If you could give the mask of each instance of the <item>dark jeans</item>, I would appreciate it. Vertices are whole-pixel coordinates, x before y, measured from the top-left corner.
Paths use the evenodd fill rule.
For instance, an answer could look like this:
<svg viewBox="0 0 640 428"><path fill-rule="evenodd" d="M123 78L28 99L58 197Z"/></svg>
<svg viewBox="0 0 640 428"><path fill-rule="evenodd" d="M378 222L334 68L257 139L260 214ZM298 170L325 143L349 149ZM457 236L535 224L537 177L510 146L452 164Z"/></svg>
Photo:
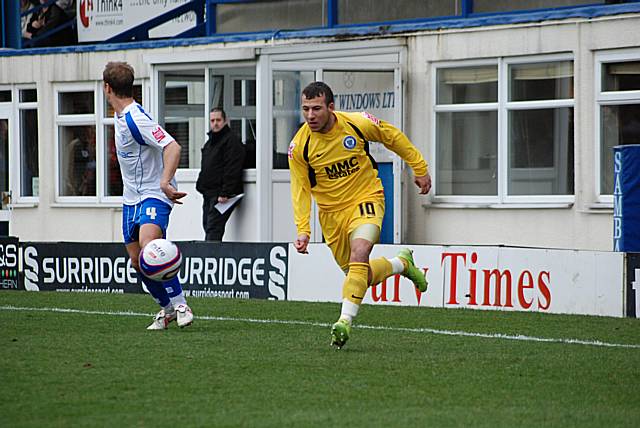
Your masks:
<svg viewBox="0 0 640 428"><path fill-rule="evenodd" d="M204 196L202 222L203 220L203 226L205 233L205 239L208 241L222 241L226 224L235 208L240 204L240 199L222 215L215 207L217 203L217 197L211 198Z"/></svg>

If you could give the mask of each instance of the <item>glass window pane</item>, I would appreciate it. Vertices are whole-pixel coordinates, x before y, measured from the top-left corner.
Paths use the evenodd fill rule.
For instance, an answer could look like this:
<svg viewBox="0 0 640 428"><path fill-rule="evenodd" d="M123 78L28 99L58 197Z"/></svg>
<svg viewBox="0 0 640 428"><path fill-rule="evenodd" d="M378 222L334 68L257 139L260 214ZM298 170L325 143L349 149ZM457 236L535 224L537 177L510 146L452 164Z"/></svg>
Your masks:
<svg viewBox="0 0 640 428"><path fill-rule="evenodd" d="M608 0L521 0L517 1L509 0L473 0L473 13L501 12L531 9L563 7L590 4L603 4L611 1Z"/></svg>
<svg viewBox="0 0 640 428"><path fill-rule="evenodd" d="M37 90L35 89L25 89L19 91L20 102L36 102L37 100Z"/></svg>
<svg viewBox="0 0 640 428"><path fill-rule="evenodd" d="M600 157L601 161L601 185L600 194L613 194L613 147L619 145L640 144L640 104L629 104L627 105L610 105L601 107L601 153Z"/></svg>
<svg viewBox="0 0 640 428"><path fill-rule="evenodd" d="M233 83L233 101L234 99L233 105L235 106L239 106L243 105L242 97L243 87L243 81L241 80L234 80Z"/></svg>
<svg viewBox="0 0 640 428"><path fill-rule="evenodd" d="M104 130L105 132L105 171L106 175L105 186L105 196L122 196L123 192L123 186L121 174L115 146L114 129L114 125L107 125Z"/></svg>
<svg viewBox="0 0 640 428"><path fill-rule="evenodd" d="M450 104L473 103L496 102L498 95L498 69L496 65L489 66L466 67L454 68L441 68L437 69L437 104Z"/></svg>
<svg viewBox="0 0 640 428"><path fill-rule="evenodd" d="M243 166L244 169L256 168L256 150L255 146L256 142L256 119L250 119L242 118L240 119L233 119L229 120L229 126L236 135L238 135L245 146L245 158Z"/></svg>
<svg viewBox="0 0 640 428"><path fill-rule="evenodd" d="M208 116L205 112L205 73L204 68L162 72L160 81L164 83L164 87L160 91L160 113L159 122L174 138L182 146L180 168L200 168L201 148L204 144L208 127Z"/></svg>
<svg viewBox="0 0 640 428"><path fill-rule="evenodd" d="M21 196L38 196L39 192L39 174L38 151L38 118L36 109L25 109L20 111L20 133L21 183Z"/></svg>
<svg viewBox="0 0 640 428"><path fill-rule="evenodd" d="M0 119L0 192L4 192L9 190L9 138L8 119Z"/></svg>
<svg viewBox="0 0 640 428"><path fill-rule="evenodd" d="M256 79L233 79L233 106L256 106Z"/></svg>
<svg viewBox="0 0 640 428"><path fill-rule="evenodd" d="M630 62L608 63L603 64L603 80L602 87L604 91L617 91L640 90L640 61L628 61Z"/></svg>
<svg viewBox="0 0 640 428"><path fill-rule="evenodd" d="M253 32L258 31L281 29L297 29L323 26L327 22L325 0L277 0L269 1L264 1L241 4L218 4L216 8L216 28L219 33Z"/></svg>
<svg viewBox="0 0 640 428"><path fill-rule="evenodd" d="M450 112L437 114L436 133L437 148L436 171L436 189L438 195L497 195L497 146L497 111L488 111L486 112Z"/></svg>
<svg viewBox="0 0 640 428"><path fill-rule="evenodd" d="M348 24L378 22L412 19L437 17L457 15L461 13L461 0L445 0L435 1L413 0L338 0L338 19L340 24Z"/></svg>
<svg viewBox="0 0 640 428"><path fill-rule="evenodd" d="M273 71L273 89L274 93L273 100L273 169L288 169L288 159L287 155L289 144L295 134L299 128L304 122L301 112L301 95L304 87L315 80L315 73L312 71Z"/></svg>
<svg viewBox="0 0 640 428"><path fill-rule="evenodd" d="M174 121L165 123L164 127L167 132L180 144L181 148L180 161L178 167L181 168L192 168L190 160L190 154L192 150L192 147L190 143L190 126L188 121ZM204 145L204 141L200 144ZM198 159L198 167L200 167Z"/></svg>
<svg viewBox="0 0 640 428"><path fill-rule="evenodd" d="M59 93L59 114L90 114L94 112L94 91L84 91L82 92L63 92Z"/></svg>
<svg viewBox="0 0 640 428"><path fill-rule="evenodd" d="M63 126L59 127L59 185L61 196L96 196L96 177L95 126L91 125L85 125L83 126Z"/></svg>
<svg viewBox="0 0 640 428"><path fill-rule="evenodd" d="M569 99L573 98L573 61L562 61L560 62L551 62L528 64L519 64L510 66L510 86L509 97L510 101L525 101L559 99Z"/></svg>
<svg viewBox="0 0 640 428"><path fill-rule="evenodd" d="M0 90L0 102L11 102L12 100L12 95L10 90Z"/></svg>
<svg viewBox="0 0 640 428"><path fill-rule="evenodd" d="M138 104L143 105L142 92L142 85L138 84L133 86L133 98ZM105 117L110 117L110 118L114 116L114 112L113 107L109 104L105 97L104 102L104 107Z"/></svg>
<svg viewBox="0 0 640 428"><path fill-rule="evenodd" d="M509 147L509 162L508 193L512 195L572 195L574 191L574 165L573 108L563 108L509 111L509 128L510 132Z"/></svg>
<svg viewBox="0 0 640 428"><path fill-rule="evenodd" d="M210 82L210 92L209 96L211 108L216 107L224 109L230 127L240 138L245 147L245 154L244 169L256 167L256 134L257 130L256 111L256 103L257 99L255 66L247 67L228 68L211 71ZM204 139L198 146L199 148L204 144ZM197 167L200 167L199 159Z"/></svg>
<svg viewBox="0 0 640 428"><path fill-rule="evenodd" d="M224 104L225 95L224 84L224 75L211 74L210 79L210 93L209 97L210 103L211 108L223 108Z"/></svg>

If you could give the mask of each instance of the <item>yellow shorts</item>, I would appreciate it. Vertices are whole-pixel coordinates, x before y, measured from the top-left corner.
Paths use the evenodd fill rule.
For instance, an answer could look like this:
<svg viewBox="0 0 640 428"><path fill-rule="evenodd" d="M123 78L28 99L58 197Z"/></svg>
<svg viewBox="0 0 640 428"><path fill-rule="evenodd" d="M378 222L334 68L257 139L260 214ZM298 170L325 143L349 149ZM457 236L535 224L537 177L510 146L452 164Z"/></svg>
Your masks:
<svg viewBox="0 0 640 428"><path fill-rule="evenodd" d="M353 207L344 210L332 212L319 211L319 219L325 241L331 250L336 261L343 271L347 271L350 258L350 241L354 232L361 226L366 224L373 225L377 227L373 233L365 229L357 231L354 237L367 239L374 243L378 242L379 237L385 210L384 199L371 199L359 203Z"/></svg>

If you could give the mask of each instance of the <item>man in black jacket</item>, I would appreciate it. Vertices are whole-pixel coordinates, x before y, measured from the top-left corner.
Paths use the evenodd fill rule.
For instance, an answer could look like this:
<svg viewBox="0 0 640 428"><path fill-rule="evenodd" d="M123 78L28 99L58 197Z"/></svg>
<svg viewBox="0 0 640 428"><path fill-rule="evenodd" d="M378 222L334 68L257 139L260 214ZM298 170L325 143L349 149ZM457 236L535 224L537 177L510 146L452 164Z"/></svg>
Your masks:
<svg viewBox="0 0 640 428"><path fill-rule="evenodd" d="M209 138L202 149L201 170L196 185L196 189L203 194L203 224L207 241L221 241L224 234L226 224L233 210L238 205L239 199L232 206L222 213L215 205L220 203L225 204L233 197L243 192L243 165L245 154L244 147L238 136L234 134L226 122L226 114L222 108L213 108L210 113L210 127Z"/></svg>

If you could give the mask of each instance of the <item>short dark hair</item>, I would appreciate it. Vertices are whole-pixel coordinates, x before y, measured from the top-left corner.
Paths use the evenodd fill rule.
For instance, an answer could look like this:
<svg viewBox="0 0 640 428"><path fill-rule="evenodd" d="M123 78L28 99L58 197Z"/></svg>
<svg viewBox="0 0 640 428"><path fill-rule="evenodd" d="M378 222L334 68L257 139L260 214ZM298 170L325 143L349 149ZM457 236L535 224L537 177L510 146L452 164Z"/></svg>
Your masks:
<svg viewBox="0 0 640 428"><path fill-rule="evenodd" d="M328 107L328 105L334 102L334 97L333 93L331 89L328 85L323 82L315 81L306 86L303 90L302 93L307 99L311 99L319 97L323 95L325 96L325 103Z"/></svg>
<svg viewBox="0 0 640 428"><path fill-rule="evenodd" d="M103 72L103 81L108 84L113 90L116 96L123 98L133 96L134 68L125 62L112 61L112 62L107 63Z"/></svg>
<svg viewBox="0 0 640 428"><path fill-rule="evenodd" d="M223 120L227 121L226 120L226 113L223 108L219 107L215 107L210 110L210 113L216 112L220 112L222 116Z"/></svg>

